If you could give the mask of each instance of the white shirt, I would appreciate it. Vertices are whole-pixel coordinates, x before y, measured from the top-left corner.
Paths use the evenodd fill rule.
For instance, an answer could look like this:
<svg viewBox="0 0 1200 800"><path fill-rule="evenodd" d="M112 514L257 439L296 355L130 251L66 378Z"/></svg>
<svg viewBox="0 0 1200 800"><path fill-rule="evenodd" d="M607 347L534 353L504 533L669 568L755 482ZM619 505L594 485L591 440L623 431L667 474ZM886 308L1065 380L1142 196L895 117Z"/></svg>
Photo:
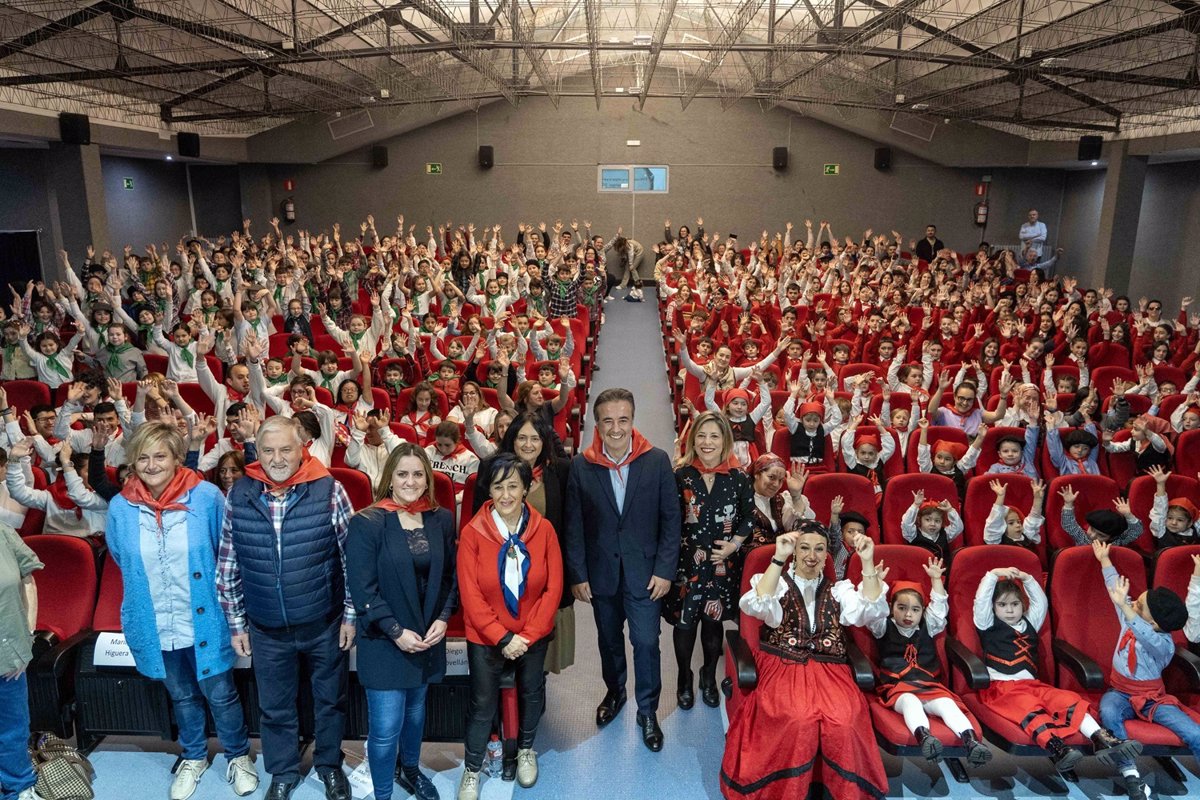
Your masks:
<svg viewBox="0 0 1200 800"><path fill-rule="evenodd" d="M841 608L839 620L842 625L867 626L874 618L885 618L888 612L887 595L887 583L882 583L879 597L874 601L868 601L862 594L861 585L857 588L848 580L842 580L833 584L831 592ZM740 598L739 607L744 613L762 620L769 627L776 628L783 623L783 611L781 599L789 590L788 584L781 576L773 596L759 596L755 590L764 574L760 573L751 577L749 590ZM799 578L790 564L787 571L803 594L806 588L812 589L812 603L805 599L805 604L811 632L815 632L816 590L824 576L809 580Z"/></svg>

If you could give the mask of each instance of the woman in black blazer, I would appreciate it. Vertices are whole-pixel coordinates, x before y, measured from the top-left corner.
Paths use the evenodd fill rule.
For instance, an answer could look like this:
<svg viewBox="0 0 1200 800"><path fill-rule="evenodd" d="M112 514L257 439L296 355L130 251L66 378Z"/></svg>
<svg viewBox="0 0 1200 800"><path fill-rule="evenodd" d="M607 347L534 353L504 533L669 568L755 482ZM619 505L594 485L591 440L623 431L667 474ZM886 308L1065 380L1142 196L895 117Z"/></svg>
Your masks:
<svg viewBox="0 0 1200 800"><path fill-rule="evenodd" d="M405 441L391 452L375 489L376 504L352 517L346 546L347 580L358 615L357 674L367 693L369 724L367 750L376 800L390 800L398 750L401 768L394 776L404 790L421 800L439 800L434 784L419 770L427 685L442 680L446 665L445 632L457 602L455 534L451 512L436 505L432 467L423 449Z"/></svg>
<svg viewBox="0 0 1200 800"><path fill-rule="evenodd" d="M559 538L561 548L565 519L565 508L570 461L557 457L551 443L555 441L553 429L545 416L535 411L527 411L519 414L513 419L500 443L497 453L513 453L533 469L534 480L530 487L527 502L550 522ZM575 641L574 599L569 587L565 584L555 620L555 631L547 652L545 669L557 674L574 663ZM489 485L493 457L481 462L476 487ZM477 512L488 498L488 493L477 489L473 494L472 512Z"/></svg>

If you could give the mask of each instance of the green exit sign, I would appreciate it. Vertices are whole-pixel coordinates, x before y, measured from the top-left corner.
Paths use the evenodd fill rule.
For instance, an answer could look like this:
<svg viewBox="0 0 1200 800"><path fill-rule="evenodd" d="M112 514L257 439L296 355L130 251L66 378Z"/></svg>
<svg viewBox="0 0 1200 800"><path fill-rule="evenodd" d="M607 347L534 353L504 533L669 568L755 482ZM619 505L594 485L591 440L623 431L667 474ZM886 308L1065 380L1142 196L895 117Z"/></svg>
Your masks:
<svg viewBox="0 0 1200 800"><path fill-rule="evenodd" d="M124 177L123 180L123 188L126 190L134 190L134 179L130 177Z"/></svg>
<svg viewBox="0 0 1200 800"><path fill-rule="evenodd" d="M823 164L823 174L826 176L836 176L840 174L840 164Z"/></svg>
<svg viewBox="0 0 1200 800"><path fill-rule="evenodd" d="M440 175L443 171L441 163L431 162L425 165L426 174L435 175Z"/></svg>

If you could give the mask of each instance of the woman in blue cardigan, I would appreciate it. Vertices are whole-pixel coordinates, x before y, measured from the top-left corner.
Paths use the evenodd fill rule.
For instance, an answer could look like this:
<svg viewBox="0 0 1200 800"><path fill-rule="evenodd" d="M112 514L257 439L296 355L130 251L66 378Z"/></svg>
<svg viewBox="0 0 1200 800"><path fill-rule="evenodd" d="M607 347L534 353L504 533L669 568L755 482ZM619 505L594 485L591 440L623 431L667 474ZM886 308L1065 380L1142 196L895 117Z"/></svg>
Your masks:
<svg viewBox="0 0 1200 800"><path fill-rule="evenodd" d="M109 506L106 535L108 547L123 575L124 592L121 611L122 627L139 672L164 683L173 704L183 756L170 790L170 800L188 800L208 766L205 703L211 712L227 761L227 779L238 796L248 795L258 787L258 774L250 757L247 731L232 674L235 658L215 589L218 546L225 502L219 489L185 466L186 442L172 424L154 421L140 426L125 447L133 473Z"/></svg>
<svg viewBox="0 0 1200 800"><path fill-rule="evenodd" d="M393 793L393 774L401 787L419 800L439 800L436 788L418 767L425 719L425 697L428 684L441 681L446 670L446 625L457 605L455 534L451 512L437 507L432 467L424 449L405 441L392 450L375 488L375 504L352 517L345 549L347 581L357 612L357 675L367 694L369 725L367 749L375 800L390 800Z"/></svg>

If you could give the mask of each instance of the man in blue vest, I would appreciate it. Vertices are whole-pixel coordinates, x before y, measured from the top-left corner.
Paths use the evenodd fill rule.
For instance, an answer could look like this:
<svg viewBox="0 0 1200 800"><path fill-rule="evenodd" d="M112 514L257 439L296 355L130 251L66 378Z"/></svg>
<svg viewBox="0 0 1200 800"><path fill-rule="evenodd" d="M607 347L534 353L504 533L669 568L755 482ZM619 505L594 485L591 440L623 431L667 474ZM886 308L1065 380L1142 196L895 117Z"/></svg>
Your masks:
<svg viewBox="0 0 1200 800"><path fill-rule="evenodd" d="M633 427L634 397L626 388L611 388L600 393L592 407L596 426L593 444L573 460L568 483L567 517L563 539L564 567L575 599L592 604L597 627L602 674L608 691L597 709L596 723L603 727L615 718L626 701L627 670L624 627L627 622L633 650L638 725L645 745L652 751L661 751L664 737L656 717L661 686L659 637L661 600L669 590L677 568L681 542L681 506L669 455L652 445Z"/></svg>
<svg viewBox="0 0 1200 800"><path fill-rule="evenodd" d="M301 660L309 666L314 707L315 741L313 765L325 786L327 800L350 800L349 786L340 766L346 702L346 652L353 645L355 613L345 580L344 545L353 508L344 488L304 447L300 425L294 418L275 416L263 423L257 437L259 461L246 466L246 475L229 489L218 563L218 593L231 633L233 647L238 656L252 656L261 713L262 758L272 778L265 800L287 800L300 781L298 699Z"/></svg>

